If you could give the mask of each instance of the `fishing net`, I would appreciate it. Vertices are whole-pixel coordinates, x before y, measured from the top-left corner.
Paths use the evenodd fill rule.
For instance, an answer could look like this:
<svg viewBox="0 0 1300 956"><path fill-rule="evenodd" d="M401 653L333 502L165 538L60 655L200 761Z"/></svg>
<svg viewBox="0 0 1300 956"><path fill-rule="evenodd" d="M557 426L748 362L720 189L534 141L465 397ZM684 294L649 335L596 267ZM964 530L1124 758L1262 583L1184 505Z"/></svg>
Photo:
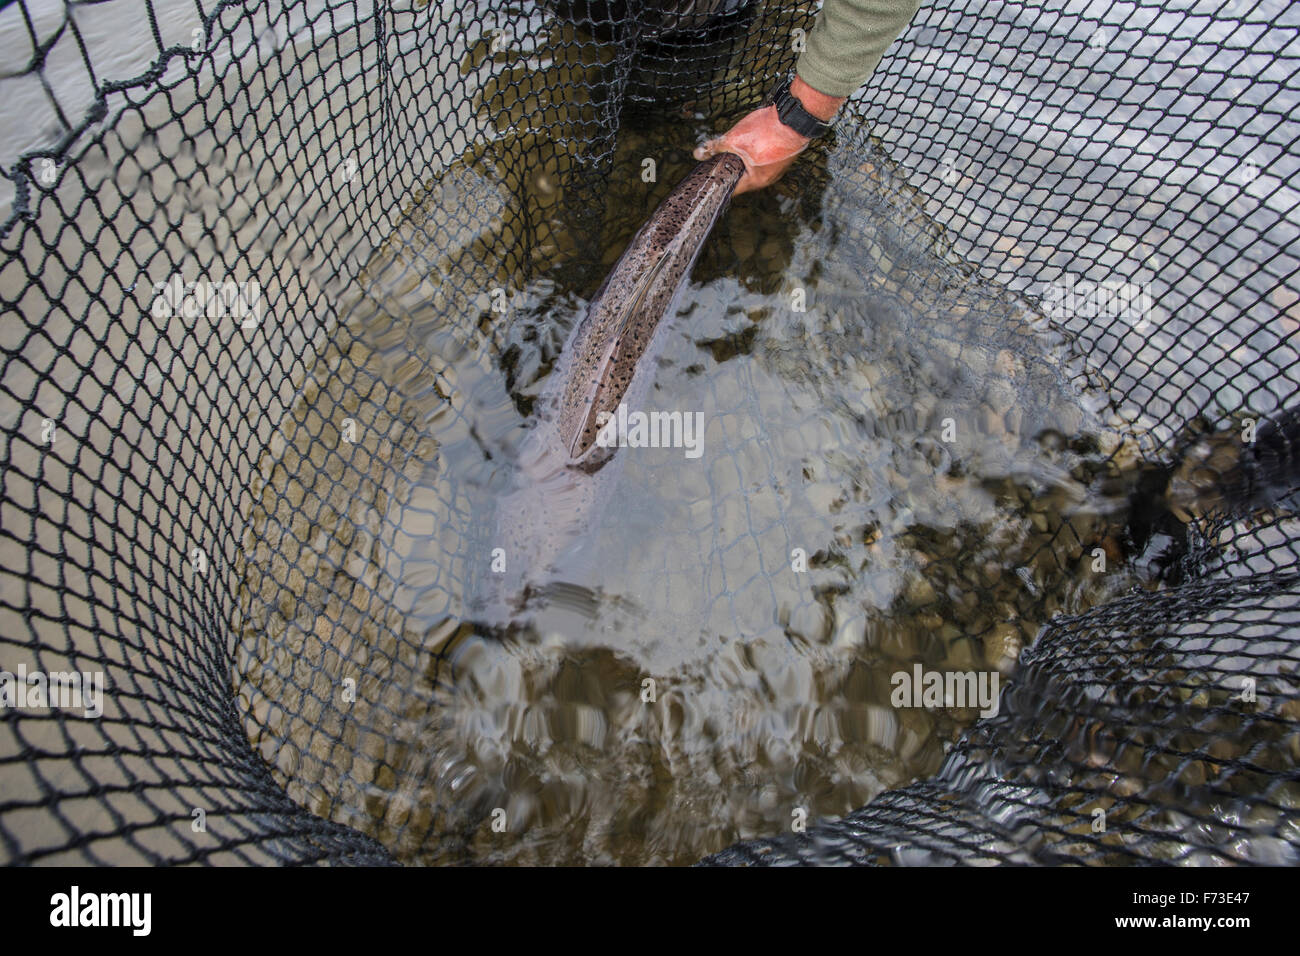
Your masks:
<svg viewBox="0 0 1300 956"><path fill-rule="evenodd" d="M492 860L492 802L469 771L559 775L500 761L486 737L473 760L422 746L466 687L454 665L473 628L460 607L492 489L445 480L459 454L488 431L481 408L526 413L563 334L511 316L581 311L555 284L574 261L610 265L620 246L602 202L643 159L624 133L648 115L718 129L762 101L815 21L811 3L604 4L108 2L19 3L0 11L6 134L1 140L4 467L0 477L0 670L103 675L102 715L34 704L0 710L0 854L6 862L376 862ZM1300 13L1284 3L1009 4L925 3L808 167L801 202L823 226L801 253L811 276L828 236L892 264L888 280L826 260L850 290L809 343L854 376L852 357L873 350L939 354L953 389L894 411L919 433L946 417L1019 445L1020 435L1057 434L1062 476L1023 500L1026 529L997 550L1020 586L1009 606L981 617L986 529L930 543L973 578L934 579L907 592L937 634L968 604L939 659L994 666L1008 678L997 715L978 720L937 713L949 744L926 743L939 773L915 783L900 766L841 818L789 834L789 806L752 809L748 837L710 862L1296 862L1299 724L1295 483L1297 274L1296 82ZM728 543L704 533L662 579L674 595L705 580L710 629L807 641L824 623L825 596L761 570L770 537L778 555L828 529L793 506L765 521L753 501L790 479L787 457L823 479L816 433L758 434L724 416L723 462L696 490L738 534ZM743 330L723 329L706 344L717 373L695 379L706 408L764 408L767 378L725 360L753 346ZM633 701L643 674L595 650L543 674L560 704L598 677ZM622 797L633 807L694 757L632 750ZM851 704L881 677L848 667L841 688L866 737L890 720L921 740L914 715ZM1116 531L1100 515L1066 506L1078 482L1106 482L1134 507ZM736 257L700 261L719 275L745 268L745 206L718 227ZM1071 585L1098 555L1132 554L1128 572L1085 591ZM825 542L820 562L860 568L881 541ZM1090 439L1051 395L1103 395ZM872 317L904 307L935 322L892 339ZM550 733L589 734L581 711L556 708ZM478 672L479 693L522 693L512 674ZM878 409L866 398L844 411L867 430ZM630 496L663 480L652 470L629 473ZM942 252L939 260L907 258L919 235ZM995 384L962 391L978 362ZM663 168L687 168L685 138ZM774 625L759 594L789 611ZM1000 401L1013 379L1031 399ZM932 442L915 460L946 455Z"/></svg>

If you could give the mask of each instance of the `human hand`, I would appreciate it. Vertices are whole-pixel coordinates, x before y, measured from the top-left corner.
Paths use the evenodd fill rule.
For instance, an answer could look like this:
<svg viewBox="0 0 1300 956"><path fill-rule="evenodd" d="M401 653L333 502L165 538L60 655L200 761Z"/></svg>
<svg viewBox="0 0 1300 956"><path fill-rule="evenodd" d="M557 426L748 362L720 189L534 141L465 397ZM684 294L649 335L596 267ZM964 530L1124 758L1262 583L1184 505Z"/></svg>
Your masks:
<svg viewBox="0 0 1300 956"><path fill-rule="evenodd" d="M809 138L802 136L780 121L775 105L767 105L748 114L722 136L709 141L696 148L693 156L699 161L721 152L731 152L741 156L747 170L732 195L737 195L767 186L779 179L810 142ZM824 121L831 120L844 100L819 93L796 76L791 85L791 93L798 98L806 110Z"/></svg>

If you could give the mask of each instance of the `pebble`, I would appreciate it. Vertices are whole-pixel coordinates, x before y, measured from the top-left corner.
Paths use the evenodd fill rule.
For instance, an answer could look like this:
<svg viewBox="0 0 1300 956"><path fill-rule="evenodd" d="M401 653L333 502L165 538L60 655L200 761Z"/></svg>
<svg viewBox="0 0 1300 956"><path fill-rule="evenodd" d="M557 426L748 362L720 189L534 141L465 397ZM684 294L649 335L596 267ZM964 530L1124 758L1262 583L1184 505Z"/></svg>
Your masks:
<svg viewBox="0 0 1300 956"><path fill-rule="evenodd" d="M1002 349L997 352L995 362L995 366L999 374L1008 379L1013 379L1017 376L1020 364L1015 355L1009 349Z"/></svg>
<svg viewBox="0 0 1300 956"><path fill-rule="evenodd" d="M912 579L907 588L907 599L913 607L924 607L934 602L937 596L933 586L927 578L919 575Z"/></svg>
<svg viewBox="0 0 1300 956"><path fill-rule="evenodd" d="M1023 420L1023 412L1021 408L1017 406L1009 409L1006 413L1004 420L1007 434L1015 436L1019 436L1021 431L1021 427Z"/></svg>
<svg viewBox="0 0 1300 956"><path fill-rule="evenodd" d="M986 662L995 668L1004 676L1008 676L1015 670L1023 644L1020 631L1015 623L1005 622L995 626L991 633L984 636L984 654Z"/></svg>
<svg viewBox="0 0 1300 956"><path fill-rule="evenodd" d="M755 235L752 229L743 228L735 230L732 234L732 241L733 249L738 259L745 262L753 257L756 247Z"/></svg>
<svg viewBox="0 0 1300 956"><path fill-rule="evenodd" d="M988 386L985 396L985 400L988 406L1000 416L1004 416L1016 404L1016 394L1014 388L1007 382L999 380L993 380Z"/></svg>
<svg viewBox="0 0 1300 956"><path fill-rule="evenodd" d="M950 643L944 660L942 664L942 669L950 671L968 671L976 669L976 662L972 640L964 637Z"/></svg>
<svg viewBox="0 0 1300 956"><path fill-rule="evenodd" d="M1006 433L1005 419L995 409L986 404L981 406L980 413L981 432L986 435L999 438Z"/></svg>

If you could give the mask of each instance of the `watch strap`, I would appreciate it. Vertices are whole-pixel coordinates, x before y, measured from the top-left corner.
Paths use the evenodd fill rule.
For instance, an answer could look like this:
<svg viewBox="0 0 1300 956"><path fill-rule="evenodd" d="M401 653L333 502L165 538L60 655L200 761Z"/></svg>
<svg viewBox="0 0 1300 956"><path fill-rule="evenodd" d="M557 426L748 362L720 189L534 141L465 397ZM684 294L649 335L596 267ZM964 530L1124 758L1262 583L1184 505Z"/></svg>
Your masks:
<svg viewBox="0 0 1300 956"><path fill-rule="evenodd" d="M804 137L812 138L824 135L831 130L831 125L814 116L805 109L802 104L790 91L792 79L788 76L778 84L772 95L771 101L776 107L780 121Z"/></svg>

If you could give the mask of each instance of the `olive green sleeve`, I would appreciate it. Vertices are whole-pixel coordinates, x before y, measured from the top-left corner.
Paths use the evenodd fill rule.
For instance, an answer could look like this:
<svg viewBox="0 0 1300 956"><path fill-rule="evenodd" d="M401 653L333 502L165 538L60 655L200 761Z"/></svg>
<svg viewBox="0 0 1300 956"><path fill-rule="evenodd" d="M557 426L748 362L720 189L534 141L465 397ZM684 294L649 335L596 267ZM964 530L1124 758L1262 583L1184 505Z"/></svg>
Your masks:
<svg viewBox="0 0 1300 956"><path fill-rule="evenodd" d="M906 27L920 5L920 0L825 0L797 63L797 73L802 80L816 90L829 96L848 97L865 83L894 40Z"/></svg>

